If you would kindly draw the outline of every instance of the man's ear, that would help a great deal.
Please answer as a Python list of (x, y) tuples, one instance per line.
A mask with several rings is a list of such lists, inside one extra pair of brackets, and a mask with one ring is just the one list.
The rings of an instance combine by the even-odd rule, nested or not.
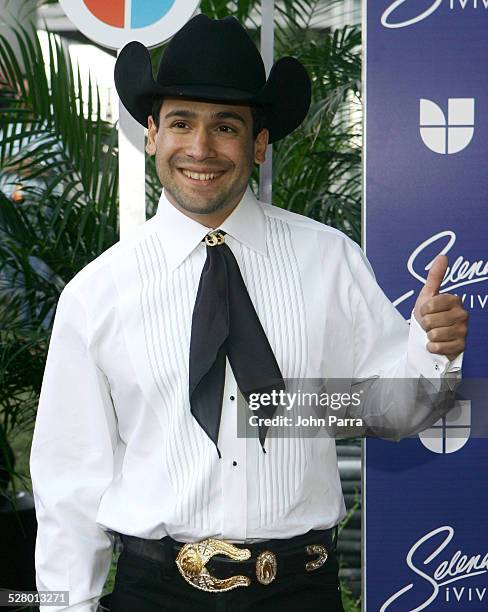
[(266, 156), (266, 149), (268, 144), (269, 138), (269, 131), (265, 128), (260, 131), (255, 140), (254, 145), (254, 162), (257, 164), (261, 164), (265, 162)]
[(156, 140), (158, 129), (156, 125), (152, 116), (150, 115), (148, 118), (148, 132), (146, 145), (145, 149), (148, 155), (154, 155), (156, 152)]

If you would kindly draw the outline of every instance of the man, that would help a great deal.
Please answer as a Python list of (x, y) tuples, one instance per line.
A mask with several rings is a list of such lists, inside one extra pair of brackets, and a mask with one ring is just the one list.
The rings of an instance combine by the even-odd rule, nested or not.
[[(440, 378), (459, 367), (466, 333), (466, 314), (457, 297), (437, 294), (446, 266), (445, 258), (437, 259), (417, 300), (410, 328), (382, 293), (361, 250), (340, 232), (308, 219), (257, 201), (248, 186), (253, 164), (264, 162), (267, 143), (283, 138), (301, 123), (310, 104), (310, 82), (302, 66), (291, 57), (277, 61), (267, 81), (261, 57), (243, 28), (232, 18), (213, 21), (201, 14), (186, 24), (167, 46), (154, 82), (148, 51), (136, 42), (125, 47), (117, 61), (115, 79), (120, 98), (134, 118), (148, 127), (147, 153), (156, 156), (156, 168), (164, 188), (155, 217), (89, 264), (67, 284), (59, 300), (45, 372), (32, 451), (31, 468), (39, 525), (36, 560), (39, 589), (69, 590), (71, 610), (95, 611), (110, 565), (114, 533), (121, 534), (123, 544), (111, 606), (113, 611), (191, 610), (342, 610), (333, 529), (345, 515), (333, 439), (268, 435), (265, 424), (248, 437), (237, 435), (238, 421), (250, 413), (245, 403), (255, 391), (282, 390), (295, 380), (348, 379), (399, 379)], [(397, 433), (415, 429), (439, 418), (443, 408), (420, 406), (410, 397), (399, 407), (390, 408), (394, 390), (387, 382), (382, 394), (375, 393), (375, 418), (393, 424)], [(274, 415), (264, 404), (257, 411), (262, 416)]]

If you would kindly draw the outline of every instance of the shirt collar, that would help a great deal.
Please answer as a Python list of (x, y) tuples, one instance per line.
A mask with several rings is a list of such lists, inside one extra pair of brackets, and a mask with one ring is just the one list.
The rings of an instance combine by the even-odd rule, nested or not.
[[(202, 240), (206, 234), (212, 230), (184, 214), (169, 202), (163, 188), (155, 217), (169, 269), (173, 271), (189, 256)], [(248, 187), (242, 199), (232, 212), (217, 229), (221, 229), (237, 241), (262, 254), (267, 256), (265, 232), (265, 216), (260, 204), (254, 195), (250, 187)]]

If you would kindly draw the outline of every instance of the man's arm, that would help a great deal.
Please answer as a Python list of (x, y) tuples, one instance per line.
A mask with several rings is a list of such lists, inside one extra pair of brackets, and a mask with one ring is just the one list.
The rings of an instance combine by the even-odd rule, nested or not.
[[(466, 319), (459, 307), (459, 301), (452, 296), (436, 295), (445, 271), (444, 262), (433, 266), (426, 286), (419, 295), (417, 305), (419, 309), (428, 304), (432, 308), (439, 306), (439, 321), (444, 324), (448, 318), (456, 323), (456, 329), (449, 330), (449, 344), (432, 346), (429, 337), (418, 321), (413, 319), (410, 328), (376, 283), (372, 269), (362, 251), (355, 249), (357, 264), (354, 279), (354, 325), (355, 381), (354, 390), (364, 389), (359, 415), (364, 419), (367, 434), (396, 439), (416, 433), (428, 427), (446, 413), (453, 404), (452, 382), (450, 377), (454, 371), (459, 373), (466, 332)], [(457, 325), (458, 318), (464, 321)], [(451, 305), (456, 309), (450, 313)], [(444, 353), (448, 353), (452, 363)]]
[[(62, 292), (58, 304), (44, 373), (31, 453), (30, 467), (38, 522), (36, 549), (36, 573), (38, 590), (69, 590), (69, 608), (61, 608), (81, 612), (95, 612), (109, 569), (113, 545), (112, 537), (96, 524), (97, 511), (102, 494), (111, 481), (113, 473), (113, 454), (116, 441), (116, 421), (107, 379), (97, 366), (90, 352), (88, 340), (89, 332), (87, 317), (81, 302), (68, 285)], [(41, 610), (52, 610), (41, 606)]]

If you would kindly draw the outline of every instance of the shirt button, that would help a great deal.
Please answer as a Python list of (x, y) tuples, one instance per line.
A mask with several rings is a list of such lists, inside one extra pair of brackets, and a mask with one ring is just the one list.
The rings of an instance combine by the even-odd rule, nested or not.
[(235, 396), (233, 395), (231, 395), (230, 398), (231, 401), (234, 401), (235, 400)]
[(439, 365), (437, 364), (435, 364), (434, 368), (437, 372), (439, 369)]
[(237, 462), (234, 460), (232, 464), (233, 466), (237, 466)]

